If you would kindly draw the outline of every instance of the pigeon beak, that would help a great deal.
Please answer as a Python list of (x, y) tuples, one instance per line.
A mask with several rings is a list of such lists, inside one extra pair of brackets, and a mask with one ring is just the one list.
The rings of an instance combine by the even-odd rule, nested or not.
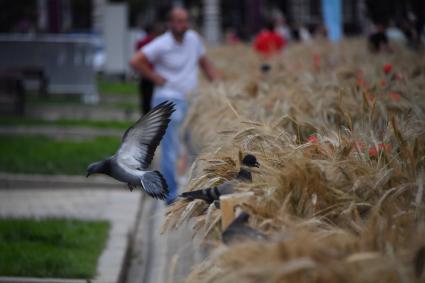
[(257, 162), (256, 161), (254, 166), (258, 168), (260, 167), (260, 164)]

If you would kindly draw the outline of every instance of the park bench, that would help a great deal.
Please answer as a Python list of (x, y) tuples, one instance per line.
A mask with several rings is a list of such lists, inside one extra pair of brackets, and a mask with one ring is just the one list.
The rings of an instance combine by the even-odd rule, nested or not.
[[(38, 95), (41, 97), (48, 97), (48, 79), (45, 73), (42, 68), (38, 67), (33, 67), (30, 66), (26, 67), (22, 67), (8, 70), (11, 72), (16, 73), (20, 73), (22, 76), (26, 84), (29, 81), (37, 81), (38, 89)], [(27, 84), (24, 85), (27, 86)]]
[(32, 86), (30, 80), (38, 79), (39, 93), (43, 95), (49, 93), (50, 95), (61, 94), (79, 94), (85, 102), (97, 102), (98, 96), (96, 85), (96, 74), (93, 61), (96, 50), (95, 38), (93, 36), (81, 35), (42, 35), (27, 36), (19, 34), (0, 34), (0, 70), (7, 70), (18, 71), (23, 75), (25, 82), (25, 88)]
[[(0, 70), (0, 103), (4, 109), (2, 112), (9, 114), (13, 113), (19, 115), (23, 115), (25, 108), (25, 98), (28, 88), (28, 82), (37, 81), (38, 89), (38, 95), (41, 97), (47, 97), (48, 93), (47, 89), (48, 85), (48, 80), (44, 72), (41, 68), (28, 66), (29, 67), (13, 68)], [(14, 105), (11, 109), (6, 106), (11, 104)]]
[(0, 114), (11, 114), (24, 115), (25, 109), (25, 93), (24, 80), (23, 75), (18, 72), (10, 72), (0, 71)]

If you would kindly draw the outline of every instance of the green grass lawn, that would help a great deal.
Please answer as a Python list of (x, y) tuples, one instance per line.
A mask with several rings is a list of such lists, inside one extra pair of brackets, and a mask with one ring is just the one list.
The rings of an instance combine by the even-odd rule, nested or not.
[(98, 78), (97, 83), (97, 87), (100, 94), (104, 94), (109, 95), (107, 94), (128, 95), (137, 95), (138, 93), (138, 87), (137, 82), (132, 81), (128, 82), (123, 82), (107, 80), (100, 78)]
[(66, 119), (52, 120), (54, 121), (22, 117), (0, 117), (0, 125), (3, 126), (52, 126), (75, 127), (85, 127), (104, 128), (108, 128), (119, 129), (125, 131), (134, 121), (113, 121), (90, 120)]
[(105, 221), (86, 221), (58, 219), (35, 220), (23, 219), (0, 219), (0, 276), (14, 276), (68, 278), (83, 278), (88, 279), (93, 278), (96, 274), (96, 270), (97, 260), (103, 249), (108, 235), (109, 223)]
[(78, 141), (72, 140), (57, 140), (41, 136), (8, 136), (4, 135), (0, 137), (0, 171), (6, 172), (23, 173), (56, 174), (84, 175), (87, 167), (89, 163), (102, 159), (115, 153), (118, 148), (120, 143), (120, 139), (115, 137), (100, 137), (92, 139)]

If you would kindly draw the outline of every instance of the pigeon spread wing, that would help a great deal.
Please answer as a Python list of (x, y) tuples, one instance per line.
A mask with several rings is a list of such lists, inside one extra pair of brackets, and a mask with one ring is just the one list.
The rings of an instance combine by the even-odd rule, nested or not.
[(170, 121), (171, 114), (175, 111), (173, 102), (163, 102), (152, 109), (152, 110), (142, 117), (132, 126), (125, 132), (122, 139), (122, 143), (117, 153), (118, 162), (126, 167), (133, 169), (146, 169), (150, 164), (153, 158), (154, 153), (164, 134)]

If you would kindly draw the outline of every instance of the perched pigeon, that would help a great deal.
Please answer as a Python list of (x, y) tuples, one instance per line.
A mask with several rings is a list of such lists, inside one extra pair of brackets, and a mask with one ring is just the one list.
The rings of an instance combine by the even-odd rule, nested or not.
[(140, 187), (149, 195), (154, 198), (165, 199), (168, 194), (168, 187), (165, 180), (160, 172), (147, 170), (153, 158), (156, 149), (164, 135), (172, 114), (175, 110), (174, 103), (166, 101), (158, 105), (141, 118), (124, 133), (121, 145), (116, 154), (104, 160), (90, 164), (87, 169), (87, 177), (92, 174), (98, 173), (108, 175), (122, 182), (127, 183), (130, 190)]
[(182, 193), (179, 197), (185, 198), (191, 200), (197, 199), (201, 199), (210, 204), (214, 202), (217, 203), (216, 206), (220, 205), (215, 201), (218, 201), (220, 196), (223, 195), (230, 194), (234, 192), (234, 188), (237, 183), (241, 181), (246, 182), (252, 182), (252, 177), (250, 169), (252, 167), (260, 167), (255, 156), (251, 154), (246, 154), (242, 161), (242, 165), (239, 172), (235, 178), (231, 180), (225, 182), (221, 184), (216, 187), (187, 192)]
[(415, 273), (417, 278), (421, 278), (424, 276), (422, 276), (424, 272), (423, 272), (425, 268), (425, 246), (422, 246), (417, 252), (415, 258)]
[(246, 240), (266, 240), (267, 236), (259, 231), (247, 225), (250, 215), (245, 212), (241, 212), (222, 233), (222, 239), (223, 243), (228, 244), (234, 243)]

